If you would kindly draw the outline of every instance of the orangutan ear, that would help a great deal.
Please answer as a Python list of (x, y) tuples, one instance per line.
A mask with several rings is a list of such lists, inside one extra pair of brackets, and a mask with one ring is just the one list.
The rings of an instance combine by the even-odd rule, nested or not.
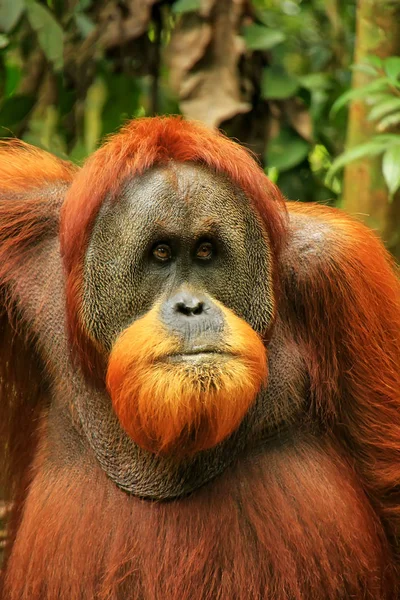
[[(57, 236), (60, 208), (76, 168), (43, 151), (16, 140), (0, 143), (0, 475), (3, 480), (9, 478), (8, 485), (4, 484), (4, 489), (12, 487), (10, 479), (17, 480), (28, 459), (32, 431), (36, 426), (34, 418), (44, 397), (44, 366), (37, 351), (32, 326), (35, 319), (35, 312), (41, 309), (33, 305), (33, 298), (30, 292), (30, 280), (34, 281), (35, 267), (41, 259), (40, 250), (49, 238)], [(20, 448), (24, 448), (23, 457)]]

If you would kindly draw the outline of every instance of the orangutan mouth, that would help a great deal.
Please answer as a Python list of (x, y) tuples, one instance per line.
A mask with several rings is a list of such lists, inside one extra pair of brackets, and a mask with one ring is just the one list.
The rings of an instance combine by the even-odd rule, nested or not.
[(208, 349), (198, 349), (188, 352), (177, 353), (166, 356), (163, 360), (168, 363), (192, 362), (219, 361), (229, 359), (234, 357), (235, 355), (231, 353), (220, 351)]

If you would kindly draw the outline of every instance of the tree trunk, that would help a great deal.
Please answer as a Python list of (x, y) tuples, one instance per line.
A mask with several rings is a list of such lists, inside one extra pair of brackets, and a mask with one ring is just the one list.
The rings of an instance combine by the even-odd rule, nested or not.
[[(382, 174), (381, 157), (373, 157), (355, 161), (346, 166), (344, 178), (343, 208), (350, 213), (360, 217), (381, 235), (388, 248), (400, 259), (400, 194), (396, 195), (392, 203), (389, 203), (389, 193)], [(400, 55), (400, 0), (357, 0), (357, 19), (355, 64), (364, 63), (367, 56), (374, 55), (384, 58), (393, 55)], [(376, 132), (374, 123), (367, 120), (369, 109), (362, 100), (354, 100), (350, 108), (347, 141), (347, 149), (370, 139)], [(363, 86), (371, 80), (371, 76), (356, 70), (353, 77), (353, 89)]]

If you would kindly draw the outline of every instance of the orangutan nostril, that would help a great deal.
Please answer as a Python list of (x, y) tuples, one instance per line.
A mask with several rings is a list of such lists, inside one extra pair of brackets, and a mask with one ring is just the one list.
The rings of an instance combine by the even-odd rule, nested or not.
[(197, 316), (201, 315), (204, 311), (204, 303), (193, 297), (188, 297), (187, 299), (181, 300), (176, 303), (174, 307), (175, 311), (188, 317), (193, 316)]

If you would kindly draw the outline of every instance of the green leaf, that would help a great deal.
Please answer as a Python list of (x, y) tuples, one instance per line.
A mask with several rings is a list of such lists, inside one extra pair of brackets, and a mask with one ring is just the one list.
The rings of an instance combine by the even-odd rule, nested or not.
[(334, 174), (339, 170), (349, 163), (362, 158), (376, 156), (384, 152), (389, 144), (398, 144), (400, 147), (400, 136), (393, 134), (383, 134), (375, 136), (371, 141), (356, 146), (343, 153), (334, 160), (327, 174), (327, 182), (331, 181)]
[(190, 12), (194, 12), (198, 11), (201, 7), (201, 0), (176, 0), (172, 7), (172, 12), (176, 14), (181, 14)]
[(364, 73), (368, 75), (376, 76), (379, 73), (377, 69), (370, 64), (362, 63), (358, 64), (355, 64), (351, 65), (351, 70), (356, 71)]
[(78, 0), (76, 5), (75, 10), (80, 11), (84, 11), (88, 10), (91, 6), (92, 4), (92, 0)]
[(39, 43), (48, 60), (54, 65), (55, 70), (61, 70), (63, 63), (63, 31), (61, 27), (48, 9), (33, 0), (26, 0), (26, 6), (28, 19), (32, 27), (37, 34)]
[(265, 158), (268, 168), (275, 167), (281, 171), (285, 171), (290, 169), (301, 163), (308, 155), (310, 148), (310, 144), (308, 143), (289, 127), (285, 129), (282, 129), (278, 136), (272, 139), (269, 143)]
[(73, 161), (74, 163), (78, 164), (82, 164), (88, 155), (87, 151), (86, 146), (82, 139), (78, 139), (76, 142), (69, 155), (69, 159)]
[(53, 105), (49, 105), (42, 111), (40, 116), (35, 112), (29, 120), (28, 126), (23, 135), (23, 140), (31, 144), (47, 150), (63, 158), (66, 158), (66, 144), (65, 140), (58, 130), (59, 120), (59, 114), (57, 108)]
[(394, 92), (390, 92), (390, 88), (388, 87), (386, 92), (379, 92), (381, 91), (371, 93), (366, 99), (366, 104), (369, 106), (375, 106), (384, 102), (391, 100), (395, 97), (393, 93)]
[(366, 59), (367, 62), (377, 69), (381, 69), (382, 67), (382, 59), (376, 55), (369, 55)]
[[(28, 114), (32, 109), (35, 103), (35, 98), (31, 96), (21, 95), (16, 95), (6, 99), (0, 106), (0, 128), (9, 128), (21, 122)], [(9, 133), (3, 131), (1, 131), (2, 135), (8, 135)]]
[(4, 48), (9, 44), (10, 40), (6, 35), (2, 34), (0, 34), (0, 49)]
[(400, 113), (396, 112), (395, 114), (389, 115), (382, 119), (376, 127), (379, 132), (388, 130), (389, 129), (399, 124), (400, 122)]
[(252, 24), (244, 28), (244, 33), (243, 33), (246, 45), (249, 50), (268, 50), (287, 39), (284, 33), (275, 29), (271, 29), (259, 24)]
[(392, 81), (397, 82), (400, 74), (400, 57), (396, 56), (392, 56), (387, 58), (383, 61), (383, 65), (385, 72)]
[(380, 78), (362, 87), (349, 90), (340, 96), (334, 103), (332, 107), (330, 113), (332, 117), (342, 108), (348, 103), (353, 100), (363, 98), (364, 99), (370, 94), (374, 92), (381, 91), (386, 91), (388, 84), (388, 80), (385, 76), (385, 78)]
[(0, 0), (0, 31), (7, 33), (11, 31), (15, 26), (21, 17), (24, 11), (25, 7), (24, 0)]
[(391, 199), (400, 186), (400, 144), (391, 147), (384, 153), (382, 163), (382, 168), (385, 181), (388, 187)]
[(372, 108), (368, 116), (368, 120), (372, 121), (377, 120), (397, 110), (400, 110), (400, 98), (393, 97), (377, 104)]
[(298, 81), (295, 78), (291, 77), (286, 73), (272, 68), (265, 68), (262, 75), (261, 88), (262, 97), (265, 99), (284, 99), (293, 96), (299, 87)]
[(138, 108), (141, 94), (141, 88), (139, 84), (139, 80), (133, 77), (128, 77), (124, 74), (109, 73), (105, 72), (103, 75), (107, 88), (108, 97), (102, 112), (102, 136), (106, 135), (115, 131), (120, 128), (122, 124), (126, 119), (131, 118), (135, 115)]
[(84, 141), (88, 154), (94, 151), (100, 138), (102, 130), (102, 113), (107, 97), (107, 87), (102, 77), (97, 77), (87, 91), (85, 104), (84, 127)]
[[(6, 59), (6, 80), (4, 92), (4, 96), (7, 97), (11, 96), (15, 93), (22, 78), (22, 73), (21, 66), (10, 61)], [(9, 58), (9, 55), (6, 57)]]
[(96, 28), (93, 22), (88, 16), (83, 13), (78, 12), (74, 14), (76, 24), (78, 29), (80, 33), (84, 39), (88, 37), (92, 32)]
[(301, 86), (312, 91), (317, 90), (323, 90), (328, 89), (332, 87), (332, 81), (330, 75), (325, 73), (312, 73), (310, 74), (304, 75), (298, 78), (298, 81)]

